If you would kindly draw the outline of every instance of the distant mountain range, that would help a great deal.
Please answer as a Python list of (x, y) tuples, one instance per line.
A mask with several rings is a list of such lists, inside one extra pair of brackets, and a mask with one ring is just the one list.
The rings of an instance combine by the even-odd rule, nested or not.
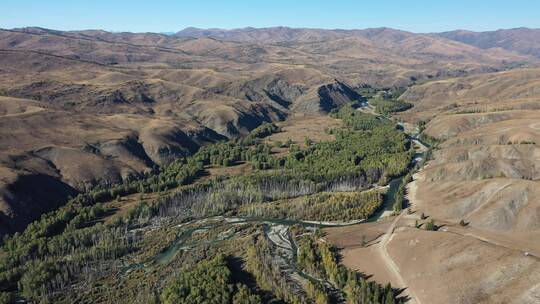
[(465, 43), (479, 48), (486, 49), (497, 47), (523, 54), (540, 57), (540, 29), (518, 28), (513, 29), (504, 29), (495, 31), (481, 32), (477, 32), (462, 30), (439, 33), (438, 36)]
[(338, 29), (332, 30), (301, 28), (278, 27), (268, 28), (247, 28), (227, 30), (219, 29), (202, 29), (191, 27), (175, 33), (176, 37), (207, 37), (226, 40), (248, 42), (278, 43), (297, 42), (315, 42), (347, 37), (360, 37), (372, 40), (391, 42), (398, 42), (419, 35), (428, 35), (445, 38), (483, 49), (500, 48), (522, 54), (540, 57), (540, 29), (521, 28), (507, 29), (502, 29), (494, 31), (477, 32), (465, 30), (458, 30), (440, 33), (424, 34), (417, 34), (389, 28), (376, 28), (360, 30), (346, 30)]

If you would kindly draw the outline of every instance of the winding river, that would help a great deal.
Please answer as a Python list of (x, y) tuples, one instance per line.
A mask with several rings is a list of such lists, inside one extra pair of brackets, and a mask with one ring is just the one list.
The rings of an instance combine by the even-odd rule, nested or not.
[[(283, 258), (287, 259), (291, 263), (290, 267), (296, 274), (305, 279), (316, 279), (296, 270), (295, 263), (297, 248), (289, 231), (289, 227), (293, 225), (301, 225), (310, 229), (351, 225), (356, 225), (364, 222), (377, 221), (392, 213), (392, 208), (394, 204), (399, 187), (403, 180), (404, 176), (393, 178), (389, 183), (384, 198), (383, 203), (375, 214), (370, 217), (371, 218), (347, 222), (330, 222), (306, 221), (287, 219), (244, 217), (232, 217), (214, 216), (179, 225), (182, 230), (178, 236), (165, 250), (143, 262), (128, 265), (123, 268), (122, 273), (124, 275), (135, 269), (143, 268), (149, 265), (156, 264), (165, 265), (172, 261), (178, 252), (184, 250), (189, 250), (192, 245), (188, 242), (194, 234), (227, 225), (238, 225), (251, 223), (255, 223), (264, 225), (264, 232), (268, 239), (282, 251)], [(419, 168), (423, 163), (429, 150), (429, 146), (418, 138), (418, 130), (415, 133), (407, 134), (409, 141), (418, 147), (418, 151), (414, 156), (411, 164), (409, 167), (409, 172), (413, 172)], [(234, 236), (234, 232), (229, 234), (219, 234), (216, 239), (207, 240), (208, 243), (214, 243), (226, 240)], [(197, 227), (187, 228), (182, 228), (194, 223)], [(378, 115), (386, 119), (390, 118)], [(403, 124), (398, 124), (403, 127)]]

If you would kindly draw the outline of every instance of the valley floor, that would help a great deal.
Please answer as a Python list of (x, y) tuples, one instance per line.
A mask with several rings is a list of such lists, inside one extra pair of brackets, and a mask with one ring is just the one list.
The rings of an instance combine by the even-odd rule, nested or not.
[[(92, 208), (85, 200), (74, 201), (79, 215), (59, 224), (44, 219), (22, 235), (10, 240), (0, 253), (4, 263), (15, 266), (2, 274), (11, 282), (10, 276), (22, 276), (20, 285), (8, 287), (21, 298), (49, 297), (67, 301), (83, 299), (65, 287), (66, 279), (56, 276), (50, 285), (34, 283), (24, 276), (35, 270), (25, 265), (27, 259), (41, 267), (49, 267), (49, 259), (64, 263), (74, 256), (96, 269), (72, 273), (76, 288), (98, 303), (105, 299), (97, 294), (103, 289), (118, 299), (120, 290), (130, 290), (130, 298), (157, 297), (158, 291), (173, 290), (178, 269), (201, 262), (224, 263), (214, 253), (225, 252), (230, 267), (239, 273), (229, 296), (238, 296), (248, 289), (248, 296), (268, 304), (278, 299), (287, 302), (323, 301), (341, 303), (364, 296), (394, 303), (539, 303), (540, 296), (540, 238), (536, 168), (538, 131), (535, 111), (490, 111), (467, 114), (451, 112), (436, 117), (427, 126), (410, 122), (395, 123), (393, 118), (375, 113), (375, 109), (364, 103), (360, 108), (345, 107), (331, 116), (295, 116), (277, 126), (267, 125), (246, 140), (219, 144), (201, 150), (193, 158), (150, 178), (148, 186), (141, 181), (134, 193), (103, 201)], [(375, 175), (345, 175), (337, 168), (359, 170), (386, 161), (394, 165), (394, 180)], [(430, 136), (443, 125), (456, 120), (467, 120), (466, 130), (455, 130), (446, 140)], [(141, 291), (135, 287), (143, 277), (148, 284)], [(58, 240), (76, 242), (76, 246), (57, 245)], [(27, 247), (43, 241), (50, 247)], [(182, 180), (168, 188), (169, 178)], [(78, 233), (84, 235), (93, 241), (80, 241)], [(384, 155), (381, 159), (378, 151), (395, 151)], [(95, 286), (85, 290), (85, 282), (91, 282)], [(60, 211), (54, 216), (74, 216)], [(42, 258), (33, 258), (35, 249)], [(360, 158), (357, 151), (368, 151)], [(57, 273), (63, 273), (64, 268), (56, 268)], [(201, 159), (201, 165), (190, 161)]]

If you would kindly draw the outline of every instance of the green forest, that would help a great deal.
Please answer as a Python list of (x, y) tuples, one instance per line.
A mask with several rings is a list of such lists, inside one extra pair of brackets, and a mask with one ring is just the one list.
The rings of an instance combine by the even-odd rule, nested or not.
[[(297, 260), (298, 265), (304, 272), (308, 274), (317, 287), (314, 293), (314, 299), (323, 299), (324, 295), (329, 293), (325, 289), (334, 288), (334, 298), (338, 293), (340, 297), (344, 297), (347, 303), (354, 303), (387, 304), (402, 303), (398, 296), (398, 292), (389, 285), (383, 287), (367, 280), (357, 273), (339, 264), (339, 255), (336, 248), (332, 247), (326, 243), (316, 241), (312, 236), (308, 237), (305, 236), (300, 239)], [(326, 286), (320, 284), (321, 281), (331, 283)], [(328, 303), (328, 301), (316, 302), (317, 303)]]
[(361, 95), (368, 99), (369, 104), (375, 107), (375, 112), (379, 114), (386, 115), (407, 110), (414, 106), (410, 103), (401, 101), (399, 98), (405, 91), (407, 89), (403, 88), (382, 90), (378, 90), (371, 88), (364, 88), (359, 91)]
[[(263, 221), (241, 220), (237, 226), (223, 218), (232, 217), (324, 221), (349, 221), (369, 218), (381, 206), (383, 193), (368, 189), (377, 184), (382, 185), (406, 172), (414, 152), (403, 133), (390, 121), (356, 111), (349, 105), (331, 114), (343, 121), (343, 126), (329, 131), (336, 136), (334, 141), (311, 142), (302, 149), (297, 143), (289, 144), (287, 155), (277, 156), (264, 138), (281, 130), (274, 124), (263, 124), (247, 136), (205, 146), (192, 156), (179, 159), (153, 173), (130, 179), (112, 187), (98, 187), (70, 199), (59, 209), (44, 215), (21, 232), (4, 238), (0, 250), (0, 303), (19, 301), (66, 303), (96, 303), (108, 301), (119, 303), (304, 303), (306, 299), (315, 303), (331, 303), (337, 292), (346, 295), (348, 303), (399, 303), (392, 289), (367, 282), (362, 276), (339, 265), (334, 249), (298, 240), (300, 252), (297, 263), (304, 272), (331, 282), (329, 287), (317, 281), (293, 282), (273, 264), (280, 251), (269, 241), (268, 230), (279, 226)], [(249, 163), (253, 171), (244, 176), (208, 176), (208, 167), (229, 167)], [(126, 197), (140, 196), (140, 200), (125, 212), (119, 212), (118, 207)], [(147, 195), (153, 195), (153, 200), (144, 200)], [(307, 245), (313, 253), (306, 252)]]

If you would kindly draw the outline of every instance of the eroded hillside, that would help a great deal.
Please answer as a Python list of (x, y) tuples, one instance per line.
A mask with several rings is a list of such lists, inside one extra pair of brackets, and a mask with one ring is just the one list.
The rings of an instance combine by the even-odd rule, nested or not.
[[(37, 28), (0, 30), (0, 88), (1, 140), (0, 163), (2, 174), (0, 206), (3, 214), (2, 232), (17, 231), (40, 214), (61, 204), (61, 198), (100, 185), (112, 185), (132, 176), (139, 176), (179, 157), (191, 154), (204, 144), (228, 138), (244, 135), (264, 122), (281, 121), (292, 115), (315, 115), (360, 98), (354, 89), (366, 86), (404, 86), (418, 80), (502, 69), (524, 61), (534, 62), (534, 58), (499, 50), (487, 51), (446, 39), (388, 29), (376, 29), (361, 31), (294, 30), (285, 28), (255, 30), (256, 35), (249, 31), (231, 31), (225, 36), (202, 36), (186, 30), (174, 36), (154, 34), (111, 33), (103, 31), (64, 32)], [(27, 181), (36, 179), (45, 181), (28, 189)]]
[[(511, 71), (431, 82), (410, 88), (400, 99), (413, 103), (416, 107), (398, 116), (408, 122), (429, 121), (425, 125), (425, 139), (437, 145), (429, 162), (414, 178), (408, 189), (408, 197), (414, 214), (407, 215), (399, 221), (392, 240), (387, 247), (407, 285), (425, 303), (536, 303), (538, 299), (538, 270), (540, 253), (540, 205), (538, 189), (538, 163), (540, 130), (537, 126), (540, 118), (538, 107), (540, 100), (539, 81), (540, 71), (536, 69)], [(424, 231), (430, 220), (434, 220), (436, 231)], [(350, 249), (353, 256), (358, 256), (363, 251)], [(380, 277), (381, 268), (374, 268)], [(369, 266), (359, 265), (361, 269)]]
[[(58, 206), (64, 197), (97, 185), (112, 185), (132, 176), (136, 176), (170, 162), (180, 156), (192, 154), (202, 145), (231, 137), (244, 135), (262, 123), (282, 120), (292, 113), (316, 114), (359, 98), (347, 85), (313, 68), (290, 65), (263, 64), (258, 66), (220, 62), (227, 67), (210, 69), (201, 64), (200, 68), (185, 68), (169, 66), (165, 59), (161, 66), (146, 66), (148, 58), (134, 64), (126, 62), (124, 66), (106, 64), (108, 60), (123, 61), (109, 54), (117, 44), (100, 47), (92, 54), (86, 50), (88, 41), (45, 35), (36, 46), (24, 46), (31, 50), (3, 50), (0, 59), (3, 72), (0, 77), (1, 104), (1, 139), (2, 189), (3, 233), (18, 230), (45, 211)], [(51, 180), (28, 188), (26, 182), (37, 178)], [(51, 39), (66, 39), (76, 44), (72, 52), (65, 41), (42, 41)], [(46, 46), (53, 45), (61, 50), (40, 50), (40, 43)], [(118, 42), (118, 53), (125, 55), (124, 44)], [(184, 57), (174, 57), (179, 62), (189, 61)], [(153, 60), (160, 61), (159, 55), (151, 54)], [(101, 44), (99, 40), (90, 44)]]

